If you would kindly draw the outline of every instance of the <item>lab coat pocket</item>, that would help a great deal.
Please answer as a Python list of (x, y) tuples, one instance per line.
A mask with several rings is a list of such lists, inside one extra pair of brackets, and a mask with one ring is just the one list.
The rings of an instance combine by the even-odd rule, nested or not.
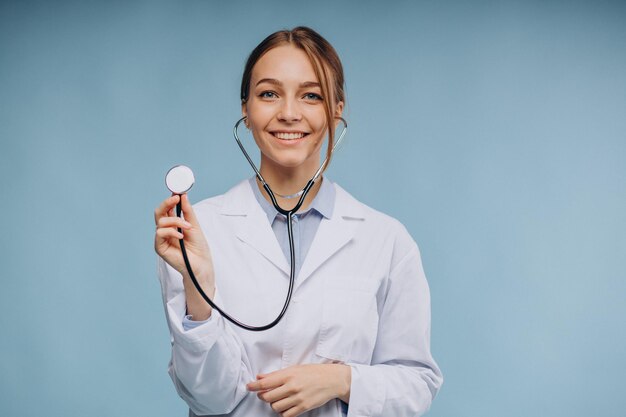
[(322, 358), (329, 359), (333, 362), (370, 364), (377, 336), (378, 322), (378, 314), (376, 300), (376, 293), (374, 289), (332, 284), (326, 287), (323, 299), (322, 318), (316, 354)]

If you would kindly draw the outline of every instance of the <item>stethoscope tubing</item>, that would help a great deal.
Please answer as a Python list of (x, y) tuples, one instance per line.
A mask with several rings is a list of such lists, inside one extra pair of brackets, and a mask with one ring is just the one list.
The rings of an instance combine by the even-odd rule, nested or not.
[[(242, 152), (253, 169), (257, 177), (263, 186), (271, 200), (273, 205), (278, 212), (286, 216), (289, 242), (290, 262), (290, 275), (288, 291), (284, 304), (278, 316), (271, 322), (265, 325), (259, 326), (254, 326), (246, 324), (236, 319), (225, 312), (208, 297), (200, 285), (196, 278), (192, 268), (185, 248), (184, 239), (179, 239), (179, 242), (185, 265), (194, 286), (201, 296), (212, 308), (216, 310), (227, 320), (241, 328), (251, 331), (264, 331), (272, 328), (277, 325), (286, 313), (292, 297), (295, 281), (295, 247), (293, 235), (293, 216), (301, 207), (308, 193), (311, 189), (328, 162), (328, 155), (324, 160), (315, 174), (308, 182), (303, 189), (297, 204), (290, 210), (284, 210), (278, 203), (273, 192), (248, 154), (245, 148), (239, 139), (238, 130), (239, 125), (247, 118), (243, 117), (236, 122), (234, 129), (234, 137)], [(333, 153), (345, 135), (347, 128), (347, 123), (343, 118), (339, 118), (344, 126), (339, 138), (335, 142), (331, 151)], [(181, 218), (182, 208), (182, 202), (176, 204), (176, 215)], [(179, 233), (183, 233), (181, 228), (178, 228)]]
[[(287, 218), (287, 224), (289, 240), (290, 254), (290, 276), (288, 292), (285, 302), (281, 311), (277, 317), (271, 322), (262, 326), (254, 326), (246, 324), (229, 315), (209, 298), (200, 285), (193, 272), (185, 247), (184, 240), (179, 238), (181, 250), (185, 264), (191, 280), (197, 290), (202, 297), (212, 308), (216, 310), (226, 319), (238, 326), (246, 330), (253, 331), (262, 331), (267, 330), (277, 325), (286, 312), (291, 300), (293, 292), (295, 272), (295, 250), (293, 238), (293, 230), (292, 217), (290, 214)], [(177, 217), (180, 217), (182, 210), (180, 201), (176, 206)], [(178, 231), (182, 233), (182, 230), (178, 227)]]

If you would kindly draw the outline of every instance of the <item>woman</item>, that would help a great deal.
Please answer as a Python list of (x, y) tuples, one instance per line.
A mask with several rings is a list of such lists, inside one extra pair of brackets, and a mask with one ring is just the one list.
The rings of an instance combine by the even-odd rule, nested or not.
[[(155, 249), (160, 256), (159, 273), (172, 344), (169, 372), (178, 392), (190, 407), (190, 415), (269, 416), (342, 416), (416, 416), (426, 411), (442, 382), (441, 374), (430, 353), (430, 312), (429, 293), (417, 246), (399, 222), (356, 201), (351, 195), (325, 177), (317, 181), (293, 219), (297, 275), (291, 305), (278, 326), (263, 332), (250, 332), (235, 326), (206, 304), (194, 287), (183, 262), (178, 240), (183, 237), (195, 275), (207, 294), (227, 312), (245, 323), (260, 325), (271, 322), (280, 312), (289, 284), (289, 258), (285, 217), (277, 212), (255, 176), (240, 183), (225, 194), (191, 206), (186, 195), (167, 198), (155, 211), (156, 230)], [(300, 27), (271, 34), (251, 53), (244, 71), (241, 92), (243, 117), (261, 152), (260, 172), (275, 193), (282, 208), (293, 209), (298, 198), (294, 198), (319, 168), (324, 137), (333, 144), (335, 129), (344, 107), (343, 70), (334, 48), (310, 28)], [(185, 220), (177, 218), (172, 211), (180, 197)]]

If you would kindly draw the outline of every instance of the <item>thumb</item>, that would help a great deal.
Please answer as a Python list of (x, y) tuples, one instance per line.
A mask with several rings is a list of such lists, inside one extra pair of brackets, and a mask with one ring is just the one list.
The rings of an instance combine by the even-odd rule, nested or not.
[(188, 198), (188, 194), (182, 194), (181, 197), (181, 205), (182, 211), (184, 215), (185, 220), (192, 224), (194, 226), (199, 226), (199, 224), (192, 206)]

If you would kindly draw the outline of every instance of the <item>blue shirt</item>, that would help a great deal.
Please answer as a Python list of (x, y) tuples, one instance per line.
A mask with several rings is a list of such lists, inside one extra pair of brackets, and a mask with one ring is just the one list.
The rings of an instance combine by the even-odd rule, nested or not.
[[(319, 226), (323, 218), (331, 218), (335, 203), (335, 189), (331, 181), (323, 176), (320, 189), (307, 210), (295, 214), (292, 220), (295, 257), (295, 263), (296, 279), (306, 256), (310, 248)], [(257, 201), (265, 213), (287, 261), (290, 261), (289, 244), (286, 216), (278, 212), (271, 203), (266, 200), (257, 185), (256, 177), (251, 177), (249, 182), (255, 197)], [(193, 321), (191, 315), (186, 315), (183, 319), (183, 330), (191, 330), (206, 321)]]
[[(293, 217), (293, 231), (295, 255), (295, 264), (296, 278), (323, 217), (330, 218), (333, 212), (335, 196), (335, 189), (328, 179), (323, 179), (319, 190), (317, 194), (306, 211), (297, 213)], [(283, 252), (288, 262), (290, 260), (288, 235), (287, 226), (287, 217), (276, 210), (272, 204), (265, 199), (258, 187), (254, 176), (249, 181), (257, 201), (261, 206), (265, 213)]]

